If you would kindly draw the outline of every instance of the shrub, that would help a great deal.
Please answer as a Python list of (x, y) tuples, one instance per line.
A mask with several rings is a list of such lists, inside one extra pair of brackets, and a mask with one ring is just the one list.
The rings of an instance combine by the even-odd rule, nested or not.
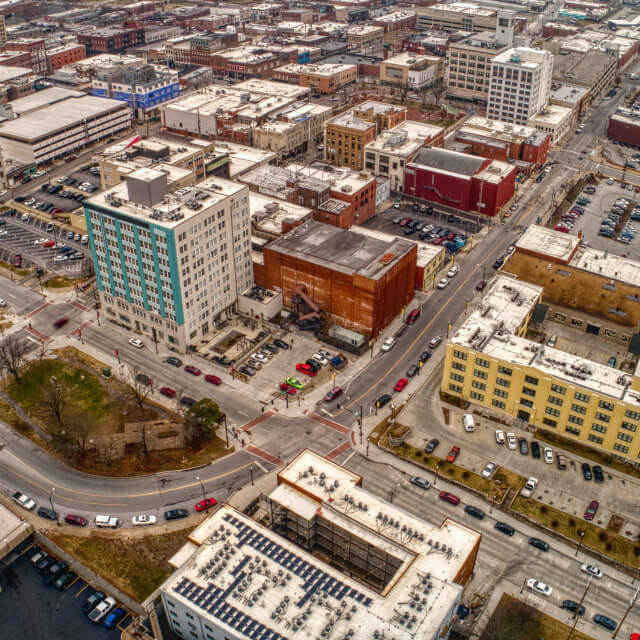
[(553, 519), (551, 523), (551, 527), (555, 529), (556, 528), (559, 526), (559, 522), (557, 519)]
[(546, 514), (548, 510), (546, 506), (544, 504), (540, 506), (540, 513), (545, 514)]
[(575, 520), (573, 518), (569, 518), (568, 522), (568, 526), (571, 528), (574, 528), (576, 524)]
[(602, 542), (606, 541), (608, 537), (606, 532), (604, 531), (600, 531), (600, 532), (598, 535), (598, 539)]

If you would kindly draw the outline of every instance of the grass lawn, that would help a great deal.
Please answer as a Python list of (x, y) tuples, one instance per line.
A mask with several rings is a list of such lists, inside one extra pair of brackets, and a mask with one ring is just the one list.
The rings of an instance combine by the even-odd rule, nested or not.
[(62, 534), (53, 529), (49, 534), (53, 541), (80, 561), (140, 603), (161, 584), (173, 570), (167, 563), (168, 559), (184, 544), (191, 528), (156, 535), (149, 535), (142, 537), (127, 536), (120, 532), (117, 537), (102, 533), (94, 532), (87, 536), (77, 536)]
[(50, 278), (43, 283), (44, 288), (67, 288), (72, 287), (82, 279), (76, 279), (70, 278), (63, 276), (55, 276)]
[(0, 267), (11, 271), (19, 277), (23, 277), (31, 273), (32, 269), (25, 269), (13, 266), (8, 263), (4, 261), (0, 261)]
[(583, 546), (588, 547), (630, 567), (637, 568), (640, 564), (640, 542), (635, 542), (617, 534), (597, 526), (584, 520), (565, 513), (531, 498), (524, 498), (518, 495), (511, 507), (516, 511), (552, 530), (557, 532), (576, 542), (580, 541), (580, 532), (584, 530)]
[[(560, 640), (566, 638), (570, 630), (569, 626), (550, 616), (507, 594), (503, 595), (486, 627), (480, 640), (540, 640), (544, 638), (550, 640)], [(572, 634), (572, 640), (594, 640), (590, 637), (577, 630)]]
[(578, 441), (565, 438), (547, 430), (538, 428), (536, 431), (536, 438), (556, 446), (576, 455), (593, 461), (634, 477), (640, 478), (640, 470), (628, 464), (620, 462), (613, 458), (609, 453), (597, 450)]

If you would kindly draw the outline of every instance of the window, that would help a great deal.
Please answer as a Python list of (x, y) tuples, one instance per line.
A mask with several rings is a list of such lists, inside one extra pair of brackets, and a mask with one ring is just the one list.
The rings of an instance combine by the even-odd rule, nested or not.
[(536, 390), (525, 387), (523, 387), (522, 392), (525, 395), (527, 395), (531, 397), (535, 397), (536, 393)]
[(533, 408), (533, 401), (523, 398), (521, 398), (520, 401), (520, 405), (525, 406), (529, 408)]
[(580, 430), (573, 427), (566, 426), (565, 428), (565, 432), (575, 435), (579, 436), (580, 434)]
[(563, 395), (566, 393), (566, 388), (556, 384), (552, 384), (551, 386), (551, 390), (556, 393)]
[(619, 432), (617, 435), (617, 439), (622, 441), (629, 442), (629, 443), (633, 441), (633, 436), (630, 435), (625, 433)]
[(563, 401), (562, 399), (555, 396), (549, 396), (548, 398), (548, 402), (552, 404), (554, 404), (558, 406), (562, 406), (563, 405)]
[(486, 390), (486, 384), (483, 383), (475, 380), (473, 380), (472, 383), (472, 387), (483, 391)]
[(497, 389), (498, 388), (494, 389), (494, 395), (500, 397), (504, 398), (508, 398), (508, 392), (504, 391), (505, 390)]
[(568, 421), (575, 424), (579, 425), (583, 425), (584, 420), (581, 418), (577, 416), (571, 415), (568, 416)]
[(625, 412), (625, 416), (634, 420), (639, 421), (640, 419), (640, 412), (632, 411), (634, 410), (627, 409)]
[(529, 384), (535, 385), (537, 386), (539, 381), (537, 378), (527, 375), (525, 377), (525, 382), (527, 382)]
[(475, 361), (476, 365), (480, 366), (484, 368), (489, 368), (491, 363), (487, 360), (482, 359), (477, 357)]
[(625, 454), (629, 452), (629, 447), (622, 445), (618, 443), (615, 443), (613, 447), (614, 449), (615, 450)]
[(560, 410), (554, 408), (548, 407), (545, 408), (545, 413), (549, 415), (551, 415), (555, 417), (559, 417), (560, 415)]
[(466, 370), (466, 366), (464, 364), (454, 361), (453, 361), (451, 367), (452, 365), (452, 368), (463, 372)]
[(501, 386), (508, 387), (506, 388), (510, 387), (510, 381), (504, 378), (497, 377), (496, 380), (496, 384)]
[(505, 409), (507, 404), (502, 401), (495, 399), (492, 400), (492, 405), (497, 408), (501, 409)]
[(602, 433), (606, 433), (607, 429), (607, 427), (603, 425), (601, 425), (597, 423), (593, 423), (592, 426), (592, 430)]
[(604, 422), (609, 423), (611, 418), (610, 416), (596, 411), (595, 415), (595, 419), (600, 420)]
[(512, 374), (512, 370), (503, 366), (499, 366), (498, 368), (498, 372), (503, 374), (511, 376)]
[(474, 376), (479, 377), (477, 378), (485, 379), (485, 381), (488, 377), (488, 375), (486, 372), (476, 369), (474, 369)]
[(462, 392), (462, 387), (459, 386), (454, 384), (449, 384), (449, 390), (455, 392), (453, 393), (457, 393), (461, 394)]
[(610, 411), (613, 411), (614, 407), (614, 404), (606, 401), (600, 400), (598, 406), (603, 409)]
[(576, 412), (585, 415), (587, 410), (586, 407), (580, 406), (582, 405), (572, 404), (571, 409)]
[(552, 427), (557, 427), (557, 421), (545, 417), (542, 421), (544, 425)]
[(626, 430), (629, 431), (635, 432), (637, 429), (637, 425), (624, 421), (621, 424), (621, 428)]
[(467, 353), (462, 351), (454, 350), (453, 354), (455, 358), (457, 358), (463, 360), (467, 360)]
[(471, 398), (481, 401), (484, 401), (484, 395), (474, 391), (471, 391), (470, 394)]
[(589, 395), (578, 392), (575, 392), (574, 397), (577, 400), (581, 402), (588, 403), (589, 403), (590, 399)]
[(462, 376), (458, 374), (452, 372), (450, 375), (450, 378), (458, 382), (464, 383), (464, 376)]
[(597, 436), (593, 434), (589, 434), (588, 440), (595, 443), (600, 445), (603, 444), (604, 439), (601, 437)]

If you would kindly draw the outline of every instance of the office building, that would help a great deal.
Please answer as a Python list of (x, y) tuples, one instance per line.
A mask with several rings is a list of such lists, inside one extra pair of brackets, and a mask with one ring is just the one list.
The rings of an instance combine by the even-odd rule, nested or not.
[(531, 120), (549, 101), (553, 68), (553, 55), (547, 51), (522, 47), (510, 49), (493, 58), (491, 62), (491, 73), (487, 112), (487, 118), (517, 124), (528, 125)]
[(289, 64), (274, 69), (273, 79), (288, 82), (309, 88), (315, 93), (326, 95), (334, 94), (338, 89), (357, 80), (357, 66), (350, 64)]
[(498, 10), (489, 7), (485, 7), (468, 2), (454, 2), (447, 4), (434, 4), (430, 6), (422, 6), (416, 7), (417, 16), (416, 21), (417, 28), (423, 30), (437, 29), (449, 32), (464, 31), (471, 32), (488, 31), (495, 31), (498, 15)]
[(432, 85), (444, 76), (444, 59), (438, 56), (421, 55), (410, 52), (403, 52), (386, 59), (380, 63), (380, 82), (394, 86), (405, 87), (413, 91), (420, 90)]
[(146, 167), (130, 174), (123, 183), (83, 202), (103, 317), (172, 350), (183, 352), (209, 334), (219, 322), (229, 317), (236, 304), (238, 296), (252, 284), (249, 204), (247, 187), (220, 177), (211, 177), (193, 187), (186, 187), (169, 194), (166, 171)]

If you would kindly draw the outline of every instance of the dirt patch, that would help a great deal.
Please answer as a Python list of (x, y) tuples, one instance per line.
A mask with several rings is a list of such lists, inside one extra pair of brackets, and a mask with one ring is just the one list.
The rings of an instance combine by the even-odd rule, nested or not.
[(619, 534), (625, 522), (623, 518), (617, 515), (612, 514), (608, 523), (606, 526), (606, 530), (613, 533)]

